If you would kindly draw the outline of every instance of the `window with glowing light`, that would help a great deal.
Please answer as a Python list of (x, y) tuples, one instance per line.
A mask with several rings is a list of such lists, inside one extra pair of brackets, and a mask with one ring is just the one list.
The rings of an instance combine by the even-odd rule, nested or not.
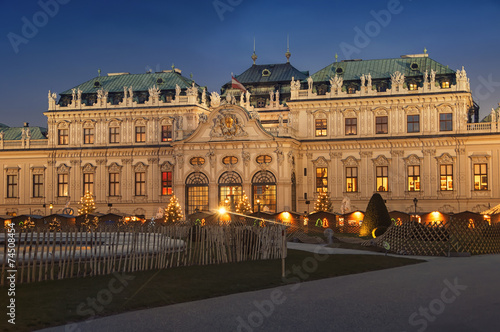
[(241, 177), (238, 173), (230, 171), (222, 174), (219, 179), (219, 206), (223, 206), (227, 209), (231, 211), (235, 211), (235, 207), (242, 198), (242, 181)]
[(94, 128), (84, 128), (84, 144), (94, 144)]
[(272, 160), (272, 157), (268, 155), (260, 155), (256, 158), (256, 162), (259, 164), (270, 164)]
[(171, 171), (161, 172), (161, 195), (164, 196), (168, 195), (172, 195), (172, 173)]
[(135, 142), (138, 143), (142, 143), (146, 142), (146, 127), (144, 126), (136, 126), (135, 129)]
[(420, 166), (416, 165), (418, 166), (408, 166), (408, 191), (420, 191)]
[(83, 191), (84, 195), (86, 192), (94, 193), (94, 173), (84, 173), (83, 176)]
[(58, 174), (58, 197), (68, 197), (69, 195), (69, 174)]
[(205, 164), (205, 158), (201, 157), (194, 157), (190, 159), (190, 164), (194, 166), (200, 166)]
[(69, 130), (67, 129), (59, 129), (58, 132), (58, 144), (61, 145), (68, 145), (69, 143)]
[(322, 137), (327, 136), (327, 119), (316, 119), (315, 122), (315, 136), (318, 137)]
[(474, 190), (480, 191), (481, 190), (488, 190), (488, 179), (487, 164), (483, 163), (481, 164), (474, 164)]
[(202, 211), (202, 210), (207, 211), (209, 210), (209, 193), (208, 188), (209, 182), (208, 177), (204, 174), (200, 172), (194, 172), (189, 175), (186, 180), (186, 214), (191, 214), (195, 212), (195, 210)]
[(268, 171), (260, 171), (253, 176), (252, 183), (252, 199), (254, 212), (260, 211), (265, 212), (276, 212), (276, 203), (277, 199), (276, 180), (275, 175)]
[(377, 166), (376, 169), (376, 181), (377, 191), (379, 192), (383, 192), (388, 191), (388, 166)]
[(345, 121), (345, 135), (357, 135), (357, 118), (346, 118)]
[(327, 168), (321, 167), (320, 168), (316, 168), (316, 190), (318, 193), (323, 192), (327, 192), (328, 190), (328, 173)]
[(358, 171), (357, 167), (346, 167), (346, 191), (349, 192), (357, 192), (358, 190)]
[(443, 191), (452, 191), (453, 189), (453, 165), (440, 165), (440, 190)]

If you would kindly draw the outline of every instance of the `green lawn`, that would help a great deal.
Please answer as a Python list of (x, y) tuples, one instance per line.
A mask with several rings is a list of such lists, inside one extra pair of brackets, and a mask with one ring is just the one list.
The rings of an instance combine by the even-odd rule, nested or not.
[[(76, 278), (38, 283), (17, 285), (16, 294), (16, 325), (7, 324), (5, 314), (0, 323), (3, 331), (27, 331), (88, 319), (93, 311), (98, 317), (133, 310), (160, 306), (279, 286), (287, 284), (281, 277), (281, 260), (269, 260), (217, 265), (184, 267), (127, 274), (131, 280), (111, 282), (116, 277), (112, 275), (83, 278)], [(318, 269), (309, 275), (306, 281), (396, 267), (423, 262), (423, 261), (405, 258), (368, 255), (330, 255), (326, 260), (318, 262)], [(289, 249), (286, 264), (288, 270), (294, 265), (301, 266), (306, 258), (315, 256), (311, 253)], [(98, 303), (92, 310), (87, 299), (100, 297), (110, 303), (102, 306)], [(7, 299), (2, 295), (1, 306), (5, 308)], [(0, 288), (1, 293), (7, 293), (7, 288)], [(105, 296), (111, 294), (111, 299)]]

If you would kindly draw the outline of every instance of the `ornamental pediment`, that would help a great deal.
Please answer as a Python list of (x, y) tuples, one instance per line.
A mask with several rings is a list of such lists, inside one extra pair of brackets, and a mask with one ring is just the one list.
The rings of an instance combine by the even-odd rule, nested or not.
[(347, 167), (355, 167), (359, 166), (360, 160), (355, 158), (356, 157), (350, 156), (346, 158), (342, 160), (341, 160), (344, 166)]
[(390, 159), (386, 158), (384, 155), (380, 155), (373, 159), (372, 158), (373, 163), (377, 166), (388, 166), (390, 163)]
[(314, 166), (317, 167), (328, 167), (328, 162), (324, 157), (320, 156), (315, 160), (312, 161)]
[(251, 117), (247, 110), (238, 105), (226, 104), (212, 110), (208, 117), (199, 122), (197, 128), (189, 137), (184, 140), (185, 143), (204, 143), (222, 141), (239, 141), (243, 140), (260, 141), (268, 140), (274, 137), (263, 128), (257, 116)]
[(436, 158), (439, 164), (453, 164), (455, 160), (455, 158), (451, 156), (451, 155), (447, 153), (443, 153), (441, 156), (437, 157)]

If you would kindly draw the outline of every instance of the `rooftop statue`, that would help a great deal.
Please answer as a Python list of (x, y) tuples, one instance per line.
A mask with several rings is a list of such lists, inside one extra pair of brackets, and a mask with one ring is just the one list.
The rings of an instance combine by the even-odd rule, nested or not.
[(394, 86), (400, 85), (404, 84), (405, 76), (405, 75), (398, 71), (395, 71), (391, 76), (391, 84)]
[(221, 100), (221, 99), (220, 95), (216, 92), (212, 92), (210, 98), (210, 102), (212, 107), (216, 107), (220, 106)]
[(343, 82), (343, 78), (337, 75), (336, 75), (332, 78), (330, 78), (330, 83), (332, 88), (334, 89), (338, 89), (342, 88)]

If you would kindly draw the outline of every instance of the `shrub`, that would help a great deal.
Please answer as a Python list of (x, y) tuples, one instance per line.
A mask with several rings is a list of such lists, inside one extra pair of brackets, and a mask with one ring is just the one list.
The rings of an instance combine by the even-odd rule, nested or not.
[(364, 236), (371, 235), (373, 229), (380, 227), (388, 228), (391, 224), (391, 219), (386, 206), (380, 194), (375, 193), (371, 198), (368, 204), (365, 214), (363, 222), (360, 229), (360, 236)]

